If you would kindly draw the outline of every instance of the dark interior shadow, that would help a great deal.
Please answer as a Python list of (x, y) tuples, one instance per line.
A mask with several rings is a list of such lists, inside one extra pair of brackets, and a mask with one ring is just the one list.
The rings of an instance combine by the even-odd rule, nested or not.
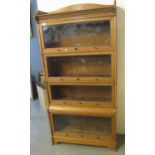
[(115, 147), (118, 149), (122, 147), (123, 144), (124, 146), (125, 142), (125, 135), (121, 134), (117, 134), (116, 138), (116, 142), (117, 146)]
[[(118, 112), (117, 114), (119, 118), (124, 117), (125, 114), (122, 113), (125, 112), (125, 10), (122, 8), (117, 6), (116, 10), (117, 26), (117, 55), (118, 55), (117, 59), (117, 63), (118, 67), (117, 66), (118, 78), (118, 85), (121, 85), (121, 88), (118, 89), (118, 97), (123, 96), (120, 98), (119, 99), (120, 103), (118, 106)], [(117, 138), (117, 149), (118, 149), (123, 145), (125, 144), (125, 135), (119, 135), (118, 133)], [(121, 122), (122, 123), (117, 122), (118, 125), (126, 124)], [(121, 121), (124, 121), (124, 119), (120, 120)], [(119, 120), (118, 118), (117, 121), (119, 121)], [(123, 112), (121, 111), (122, 109), (123, 111)], [(119, 110), (120, 108), (120, 112)], [(120, 89), (122, 90), (119, 90)]]

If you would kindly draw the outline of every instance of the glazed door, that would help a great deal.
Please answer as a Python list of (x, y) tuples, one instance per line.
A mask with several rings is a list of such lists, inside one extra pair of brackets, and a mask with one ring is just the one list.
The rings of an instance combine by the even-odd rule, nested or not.
[(48, 89), (50, 101), (51, 106), (52, 105), (73, 106), (85, 106), (104, 107), (114, 107), (115, 105), (115, 99), (114, 101), (115, 93), (115, 87), (113, 83), (107, 83), (99, 85), (93, 84), (95, 85), (77, 84), (48, 84)]
[(55, 125), (54, 128), (54, 136), (64, 136), (65, 138), (74, 137), (79, 138), (97, 140), (105, 140), (105, 138), (110, 138), (114, 137), (113, 125), (114, 119), (113, 117), (99, 117), (83, 116), (65, 115), (59, 115), (55, 114), (51, 117), (53, 117), (53, 121)]
[(71, 56), (47, 56), (49, 55), (44, 56), (45, 65), (46, 75), (48, 82), (98, 82), (113, 81), (115, 77), (115, 53), (106, 53), (108, 54), (100, 55), (91, 55)]
[(114, 28), (114, 19), (112, 18), (102, 18), (102, 20), (97, 20), (97, 19), (90, 21), (91, 20), (87, 21), (78, 22), (74, 21), (74, 23), (68, 23), (52, 25), (48, 23), (48, 24), (44, 23), (41, 27), (42, 38), (43, 52), (47, 53), (50, 52), (56, 53), (63, 52), (81, 52), (87, 49), (91, 51), (96, 50), (96, 51), (103, 50), (103, 49), (110, 50), (112, 51), (114, 47), (114, 40), (115, 38), (113, 34)]

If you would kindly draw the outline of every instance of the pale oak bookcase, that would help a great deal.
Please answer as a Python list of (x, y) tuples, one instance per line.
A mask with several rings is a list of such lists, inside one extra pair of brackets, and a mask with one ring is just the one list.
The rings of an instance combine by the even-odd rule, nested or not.
[(92, 145), (109, 147), (111, 149), (116, 150), (116, 9), (114, 5), (83, 4), (79, 4), (66, 7), (57, 11), (47, 13), (39, 11), (35, 17), (38, 24), (38, 28), (40, 37), (40, 43), (43, 66), (44, 66), (45, 81), (48, 98), (47, 110), (51, 132), (51, 138), (54, 145), (60, 142)]

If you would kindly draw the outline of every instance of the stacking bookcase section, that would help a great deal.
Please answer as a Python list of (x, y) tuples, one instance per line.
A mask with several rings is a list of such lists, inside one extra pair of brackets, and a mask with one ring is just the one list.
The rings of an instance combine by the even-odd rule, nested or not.
[(39, 11), (36, 16), (36, 20), (38, 23), (38, 28), (40, 37), (41, 53), (45, 78), (45, 83), (48, 99), (48, 106), (47, 110), (51, 132), (51, 139), (54, 144), (61, 142), (80, 144), (84, 144), (109, 147), (109, 148), (115, 150), (116, 148), (116, 72), (116, 6), (112, 5), (84, 4), (79, 4), (66, 7), (56, 11), (47, 13)]
[(45, 67), (46, 73), (46, 75), (48, 82), (98, 82), (113, 81), (115, 78), (115, 53), (105, 53), (107, 54), (97, 55), (90, 55), (62, 56), (50, 56), (48, 55), (44, 56), (44, 61), (46, 65)]
[(110, 83), (92, 84), (84, 83), (64, 84), (66, 83), (60, 84), (62, 83), (57, 84), (53, 84), (49, 83), (48, 86), (49, 97), (50, 101), (50, 105), (61, 105), (66, 106), (64, 105), (77, 106), (86, 106), (111, 107), (115, 107), (115, 87), (114, 83)]
[(54, 130), (53, 139), (54, 143), (65, 142), (69, 143), (84, 144), (102, 146), (106, 146), (112, 148), (114, 148), (116, 145), (115, 138), (116, 140), (115, 133), (115, 117), (114, 115), (108, 116), (92, 116), (72, 115), (56, 114), (52, 114), (51, 116), (53, 119), (54, 126)]

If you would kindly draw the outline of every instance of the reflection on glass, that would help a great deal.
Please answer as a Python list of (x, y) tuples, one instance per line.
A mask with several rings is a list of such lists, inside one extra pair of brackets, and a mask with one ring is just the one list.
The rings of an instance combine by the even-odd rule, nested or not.
[(69, 24), (44, 26), (43, 27), (44, 42), (45, 48), (51, 48), (64, 47), (77, 46), (75, 47), (84, 46), (103, 45), (109, 45), (110, 43), (110, 21), (108, 20), (106, 21), (99, 21), (91, 22), (73, 23)]

